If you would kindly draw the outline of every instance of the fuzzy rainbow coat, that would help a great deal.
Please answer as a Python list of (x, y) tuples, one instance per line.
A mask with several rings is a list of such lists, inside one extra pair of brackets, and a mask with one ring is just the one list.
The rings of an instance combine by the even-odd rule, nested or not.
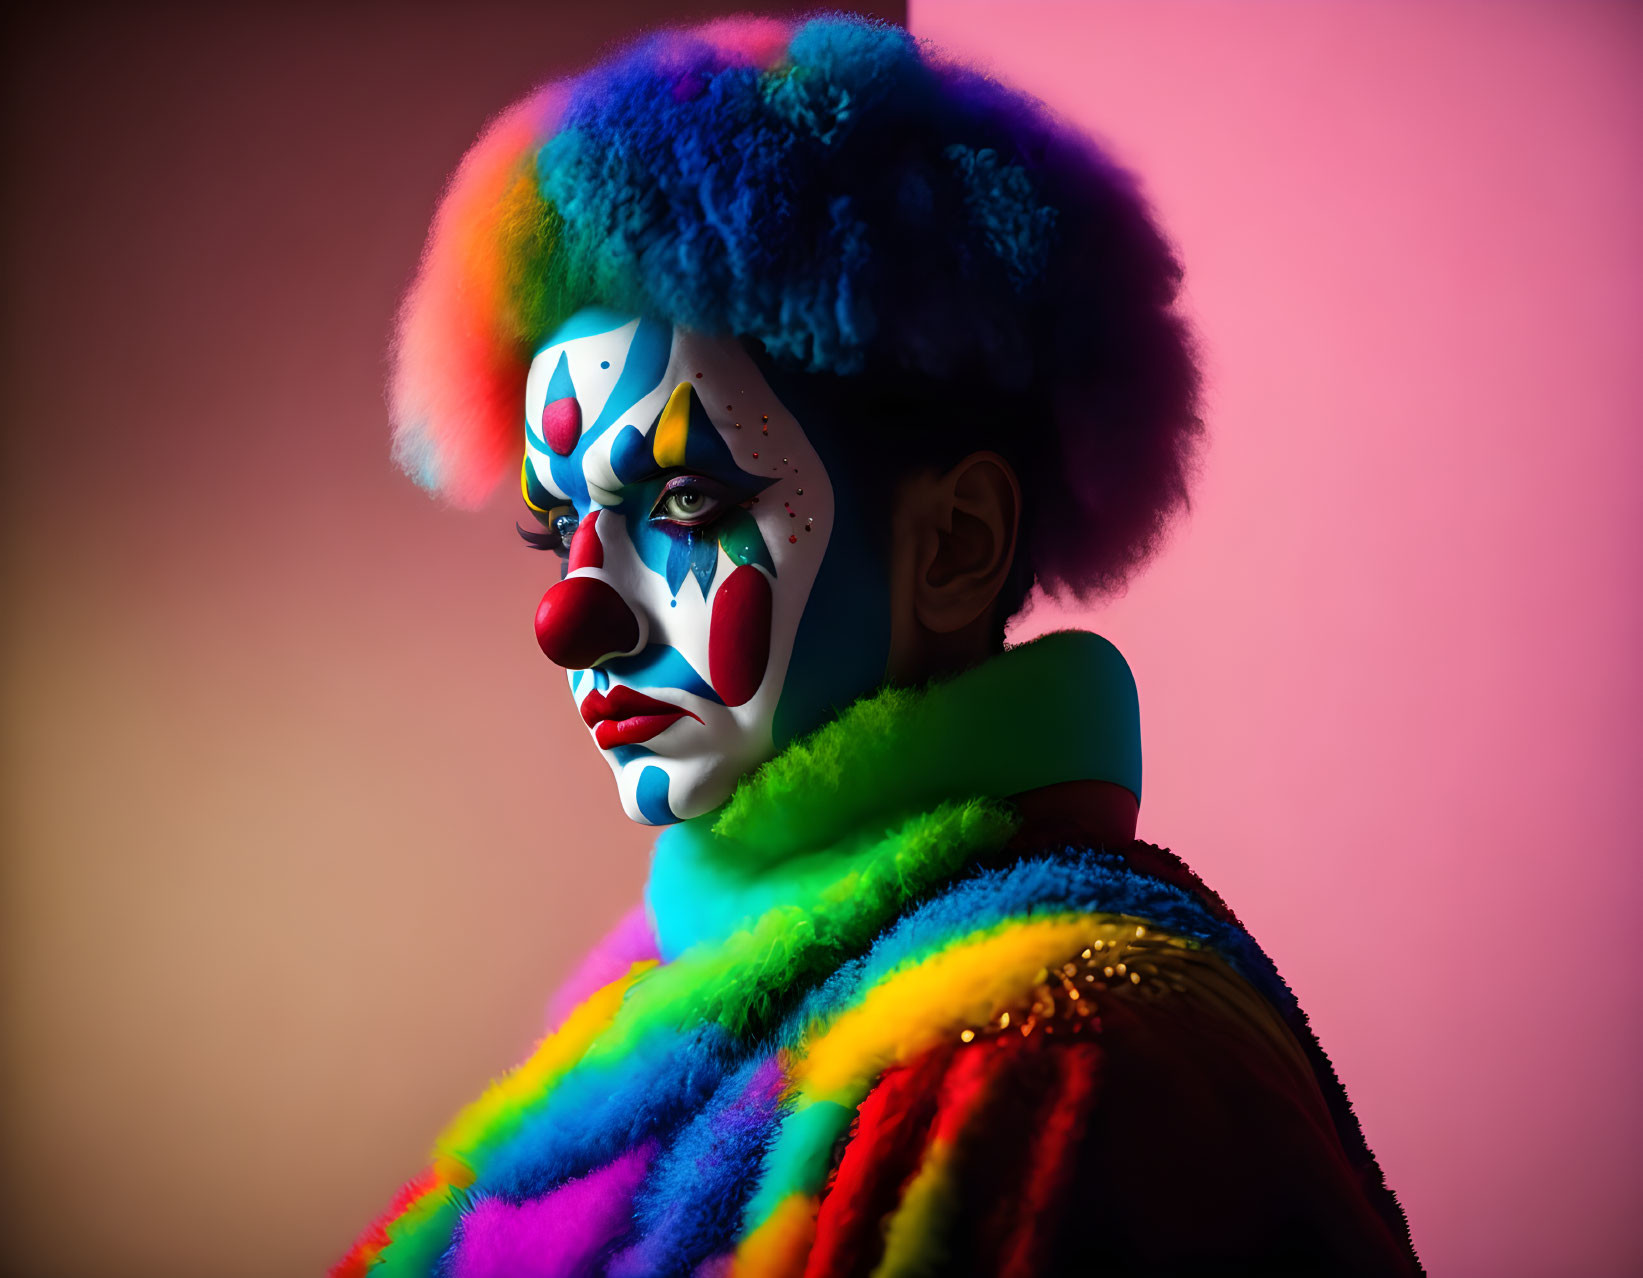
[[(433, 1160), (333, 1270), (334, 1277), (545, 1278), (550, 1275), (1181, 1274), (1264, 1273), (1419, 1274), (1404, 1219), (1288, 986), (1231, 912), (1172, 855), (1155, 847), (1036, 846), (1006, 796), (1078, 774), (1140, 785), (1133, 685), (1117, 651), (1092, 635), (1062, 634), (1018, 648), (942, 686), (872, 696), (747, 779), (726, 808), (664, 834), (657, 866), (684, 865), (669, 896), (687, 899), (693, 864), (781, 865), (785, 889), (678, 953), (637, 914), (591, 960), (573, 1009), (525, 1061), (461, 1114), (439, 1140)], [(1046, 699), (1044, 678), (1073, 693)]]

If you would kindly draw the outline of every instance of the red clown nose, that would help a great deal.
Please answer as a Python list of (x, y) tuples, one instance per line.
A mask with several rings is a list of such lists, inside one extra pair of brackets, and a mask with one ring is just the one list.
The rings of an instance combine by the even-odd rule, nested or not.
[(619, 593), (606, 582), (590, 577), (569, 577), (546, 590), (535, 615), (535, 632), (541, 650), (552, 662), (569, 669), (589, 669), (605, 659), (634, 652), (640, 646), (641, 634), (638, 619)]

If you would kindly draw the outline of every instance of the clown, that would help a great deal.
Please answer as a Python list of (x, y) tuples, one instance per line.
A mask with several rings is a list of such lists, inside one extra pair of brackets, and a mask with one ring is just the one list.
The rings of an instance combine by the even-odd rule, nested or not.
[(1402, 1215), (1290, 990), (1230, 910), (1173, 855), (1134, 839), (1142, 782), (1137, 690), (1122, 656), (1098, 636), (1070, 631), (1006, 649), (1003, 628), (1033, 588), (1082, 597), (1122, 586), (1184, 503), (1200, 432), (1193, 341), (1175, 303), (1181, 271), (1128, 174), (1034, 103), (874, 22), (827, 16), (797, 23), (739, 21), (654, 36), (501, 115), (467, 156), (445, 195), (397, 334), (393, 405), (398, 459), (426, 487), (471, 505), (516, 478), (523, 540), (551, 556), (533, 622), (633, 820), (660, 827), (644, 899), (559, 992), (548, 1035), (441, 1135), (432, 1158), (333, 1272), (499, 1278), (555, 1274), (1419, 1273)]

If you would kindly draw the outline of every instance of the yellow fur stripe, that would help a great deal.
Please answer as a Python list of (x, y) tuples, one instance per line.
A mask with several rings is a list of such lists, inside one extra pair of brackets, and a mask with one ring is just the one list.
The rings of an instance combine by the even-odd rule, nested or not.
[(904, 1190), (899, 1208), (889, 1219), (882, 1259), (873, 1278), (906, 1278), (934, 1272), (941, 1257), (932, 1255), (932, 1243), (942, 1237), (957, 1208), (957, 1191), (951, 1169), (953, 1147), (950, 1141), (938, 1138), (931, 1141), (919, 1169)]
[(435, 1165), (445, 1168), (451, 1161), (466, 1164), (466, 1155), (489, 1137), (495, 1124), (511, 1109), (517, 1109), (543, 1092), (581, 1058), (596, 1037), (607, 1028), (622, 1005), (624, 995), (641, 974), (657, 965), (653, 959), (634, 963), (623, 977), (602, 987), (581, 1004), (564, 1021), (558, 1031), (545, 1037), (527, 1060), (492, 1084), (479, 1098), (462, 1111), (441, 1136), (436, 1147), (441, 1160)]
[(763, 1223), (744, 1238), (732, 1259), (731, 1278), (784, 1278), (803, 1274), (814, 1238), (819, 1200), (811, 1194), (793, 1194), (784, 1199)]
[[(794, 1071), (800, 1107), (825, 1099), (854, 1107), (883, 1070), (914, 1057), (965, 1029), (982, 1026), (1016, 1005), (1049, 968), (1098, 940), (1109, 941), (1134, 934), (1138, 919), (1107, 914), (1077, 915), (1005, 921), (890, 977), (818, 1035)], [(1183, 946), (1192, 944), (1148, 927), (1153, 940), (1175, 940)]]
[[(733, 1271), (737, 1278), (786, 1278), (803, 1272), (814, 1229), (820, 1184), (807, 1184), (815, 1164), (801, 1152), (816, 1140), (804, 1115), (823, 1103), (843, 1107), (839, 1131), (884, 1071), (1015, 1008), (1048, 971), (1097, 941), (1109, 944), (1133, 937), (1141, 920), (1114, 914), (1064, 914), (1026, 920), (1009, 919), (982, 930), (890, 976), (825, 1028), (819, 1027), (790, 1075), (794, 1106), (767, 1160), (767, 1180), (757, 1191), (749, 1213), (755, 1224), (738, 1247)], [(917, 1238), (946, 1200), (945, 1144), (937, 1142), (923, 1172), (909, 1189), (890, 1236), (902, 1239), (885, 1253), (886, 1272), (897, 1272), (915, 1260)], [(1146, 926), (1151, 942), (1183, 950), (1196, 949), (1195, 942)], [(761, 1220), (759, 1200), (775, 1202)]]

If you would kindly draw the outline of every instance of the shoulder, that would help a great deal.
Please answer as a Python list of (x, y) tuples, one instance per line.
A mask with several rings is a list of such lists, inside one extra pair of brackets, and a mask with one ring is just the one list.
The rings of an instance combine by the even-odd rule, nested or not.
[[(1131, 913), (1045, 911), (985, 927), (874, 984), (857, 1009), (882, 1019), (884, 1068), (861, 1099), (818, 1214), (816, 1244), (826, 1273), (955, 1267), (981, 1273), (1087, 1271), (1097, 1253), (1119, 1273), (1148, 1273), (1229, 1261), (1372, 1274), (1418, 1273), (1398, 1216), (1378, 1198), (1379, 1172), (1341, 1134), (1308, 1047), (1279, 1006), (1214, 944)], [(831, 1053), (827, 1034), (812, 1049), (824, 1063)]]

